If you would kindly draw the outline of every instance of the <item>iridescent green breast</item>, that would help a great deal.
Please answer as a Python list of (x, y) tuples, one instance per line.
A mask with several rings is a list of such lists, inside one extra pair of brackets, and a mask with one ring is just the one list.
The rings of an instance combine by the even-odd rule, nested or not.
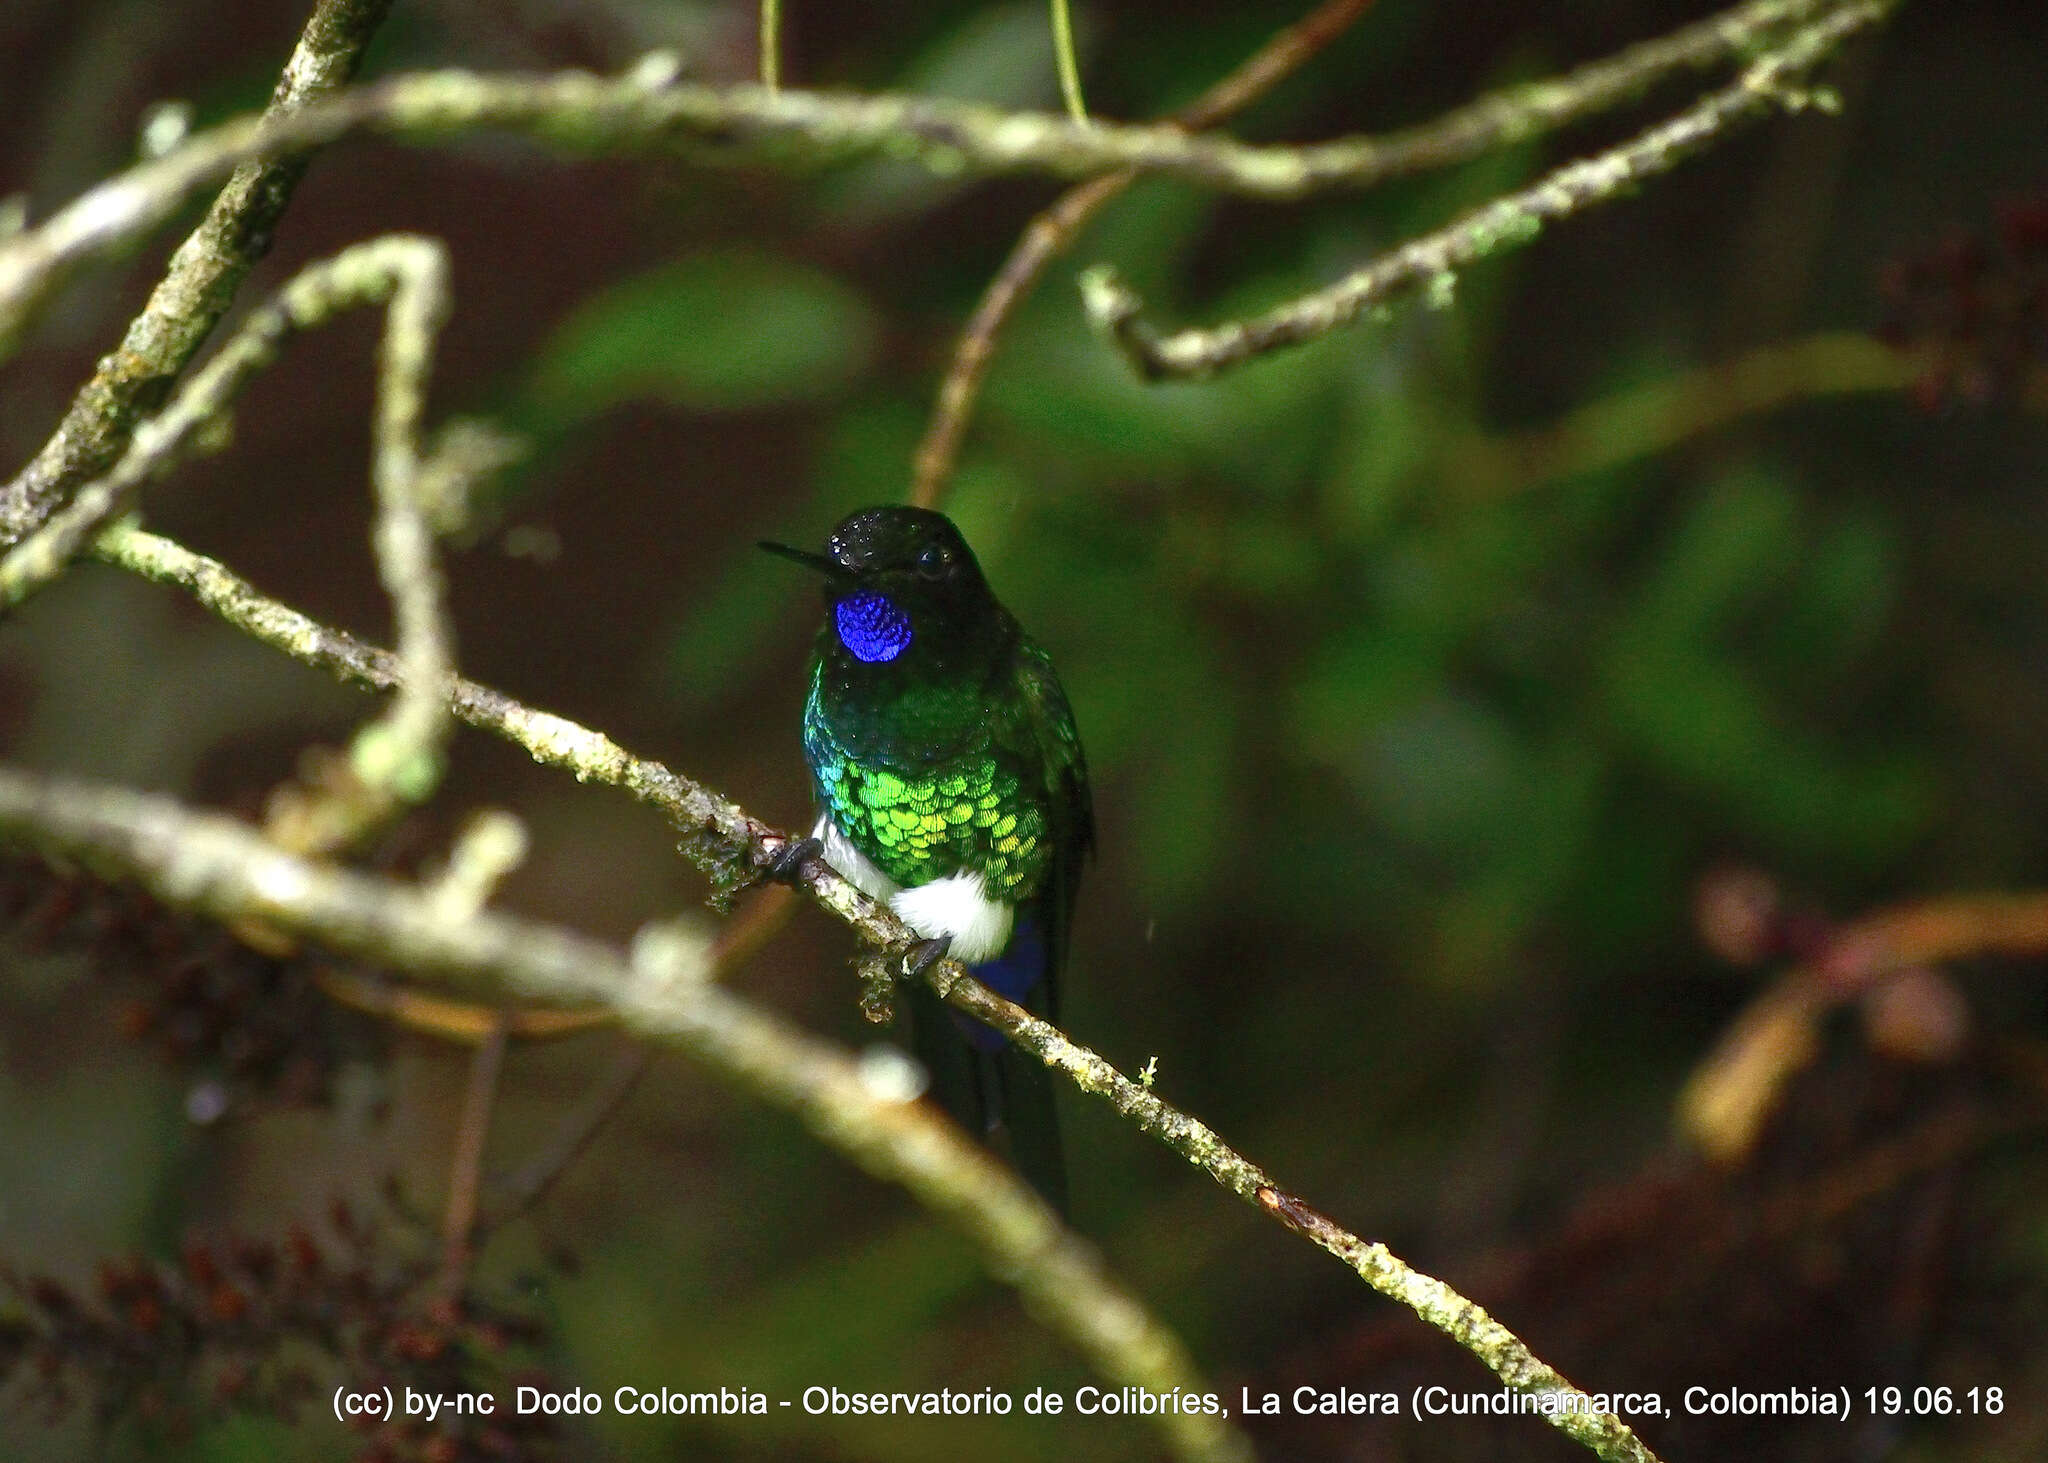
[[(822, 663), (814, 671), (804, 719), (805, 748), (819, 799), (851, 842), (891, 879), (909, 888), (965, 870), (982, 873), (988, 893), (1015, 904), (1031, 897), (1040, 887), (1054, 854), (1047, 833), (1049, 802), (1042, 771), (1036, 776), (1005, 745), (1002, 710), (975, 702), (969, 717), (953, 691), (936, 688), (908, 692), (886, 711), (887, 726), (873, 707), (858, 713), (828, 706)], [(951, 726), (957, 734), (939, 737), (933, 729)]]

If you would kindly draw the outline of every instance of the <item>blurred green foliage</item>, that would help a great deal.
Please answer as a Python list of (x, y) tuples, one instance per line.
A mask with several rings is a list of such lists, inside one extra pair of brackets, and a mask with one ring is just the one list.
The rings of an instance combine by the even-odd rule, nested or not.
[(635, 277), (610, 284), (571, 315), (537, 356), (526, 396), (529, 411), (551, 426), (582, 420), (625, 401), (647, 399), (682, 408), (728, 410), (813, 400), (830, 394), (858, 374), (870, 357), (877, 326), (871, 309), (854, 289), (817, 271), (764, 252), (736, 249), (695, 254)]

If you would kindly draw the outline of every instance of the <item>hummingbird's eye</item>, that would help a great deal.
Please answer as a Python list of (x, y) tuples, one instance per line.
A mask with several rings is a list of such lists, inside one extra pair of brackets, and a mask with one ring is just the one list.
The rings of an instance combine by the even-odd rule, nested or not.
[(926, 579), (937, 580), (945, 575), (951, 564), (951, 556), (944, 544), (934, 543), (924, 548), (918, 555), (915, 563), (919, 574)]

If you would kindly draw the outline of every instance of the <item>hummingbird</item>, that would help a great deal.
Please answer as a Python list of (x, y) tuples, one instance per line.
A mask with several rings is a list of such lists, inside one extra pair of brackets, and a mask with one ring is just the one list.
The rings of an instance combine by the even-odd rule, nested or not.
[[(836, 525), (820, 554), (765, 541), (759, 547), (821, 573), (826, 614), (810, 665), (801, 733), (819, 815), (810, 838), (785, 850), (776, 867), (785, 877), (815, 856), (895, 913), (924, 939), (910, 957), (915, 970), (950, 953), (991, 989), (1048, 1020), (1057, 1020), (1057, 998), (1081, 867), (1093, 846), (1092, 800), (1076, 722), (1052, 662), (996, 597), (958, 527), (936, 510), (887, 505), (853, 512)], [(1017, 1168), (1055, 1208), (1065, 1213), (1065, 1176), (1049, 1071), (993, 1030), (946, 1006), (921, 983), (911, 983), (912, 1049), (931, 1074), (933, 1095), (965, 1126), (1007, 1148)]]

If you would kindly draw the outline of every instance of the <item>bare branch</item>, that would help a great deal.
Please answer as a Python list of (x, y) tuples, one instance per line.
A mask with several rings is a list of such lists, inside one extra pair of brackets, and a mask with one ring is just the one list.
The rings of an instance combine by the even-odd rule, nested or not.
[(2048, 948), (2048, 892), (1966, 894), (1898, 905), (1869, 913), (1830, 932), (1823, 953), (1801, 960), (1757, 996), (1739, 1014), (1689, 1076), (1677, 1102), (1678, 1129), (1693, 1144), (1719, 1162), (1733, 1162), (1751, 1149), (1793, 1078), (1810, 1065), (1821, 1048), (1821, 1021), (1841, 1004), (1869, 994), (1881, 982), (1920, 968), (1980, 955), (2037, 956)]
[(759, 25), (759, 72), (762, 86), (771, 96), (780, 89), (781, 13), (780, 0), (760, 0)]
[(1204, 378), (1268, 352), (1312, 340), (1425, 286), (1447, 304), (1459, 269), (1535, 239), (1546, 225), (1626, 194), (1647, 179), (1669, 171), (1741, 126), (1782, 107), (1803, 107), (1815, 99), (1796, 84), (1848, 37), (1882, 20), (1897, 0), (1864, 0), (1836, 8), (1751, 65), (1735, 83), (1615, 149), (1559, 168), (1527, 189), (1495, 200), (1447, 227), (1409, 242), (1336, 283), (1250, 319), (1163, 336), (1142, 317), (1144, 304), (1105, 264), (1083, 274), (1080, 284), (1088, 317), (1145, 379)]
[(615, 1023), (616, 1017), (609, 1007), (595, 1006), (570, 1010), (553, 1007), (526, 1007), (508, 1010), (464, 1000), (333, 966), (316, 968), (313, 979), (323, 994), (340, 1004), (401, 1028), (472, 1047), (489, 1039), (500, 1019), (509, 1020), (508, 1035), (519, 1041), (549, 1040), (583, 1033)]
[(457, 1130), (443, 1222), (443, 1259), (440, 1283), (443, 1294), (454, 1298), (462, 1293), (474, 1251), (485, 1150), (509, 1041), (509, 1012), (500, 1011), (487, 1036), (472, 1053)]
[[(303, 154), (239, 166), (196, 230), (180, 245), (143, 311), (129, 325), (119, 348), (103, 360), (37, 457), (0, 491), (0, 549), (17, 543), (47, 520), (81, 482), (106, 470), (124, 448), (138, 414), (154, 408), (228, 308), (243, 277), (268, 251), (272, 235), (309, 160)], [(278, 82), (264, 116), (273, 121), (340, 90), (354, 75), (369, 41), (390, 9), (391, 0), (319, 0)]]
[(587, 1097), (562, 1120), (557, 1131), (545, 1147), (515, 1171), (496, 1180), (492, 1186), (495, 1207), (479, 1222), (483, 1230), (495, 1230), (537, 1204), (630, 1096), (649, 1063), (652, 1048), (634, 1042), (621, 1048)]
[[(912, 504), (934, 508), (942, 498), (999, 333), (1018, 305), (1029, 296), (1046, 269), (1102, 207), (1122, 193), (1138, 175), (1128, 170), (1078, 184), (1033, 218), (982, 295), (959, 338), (931, 418), (913, 460)], [(1311, 15), (1279, 32), (1249, 58), (1171, 120), (1191, 131), (1219, 125), (1318, 53), (1371, 7), (1375, 0), (1325, 0)]]
[[(0, 769), (0, 833), (135, 877), (166, 901), (229, 920), (255, 918), (341, 951), (419, 972), (513, 987), (529, 997), (611, 1003), (629, 1027), (689, 1053), (737, 1088), (794, 1114), (818, 1137), (879, 1177), (901, 1184), (977, 1243), (991, 1272), (1017, 1287), (1034, 1313), (1069, 1340), (1107, 1379), (1162, 1394), (1208, 1392), (1181, 1343), (1103, 1269), (1092, 1247), (1071, 1233), (1020, 1178), (934, 1111), (889, 1088), (869, 1066), (711, 984), (709, 942), (691, 952), (664, 941), (661, 958), (633, 958), (581, 935), (487, 911), (452, 912), (428, 892), (285, 854), (239, 822), (186, 810), (168, 800)], [(1179, 1456), (1217, 1463), (1243, 1463), (1252, 1456), (1243, 1435), (1221, 1416), (1167, 1409), (1154, 1419)]]
[(1068, 114), (1076, 122), (1085, 124), (1089, 119), (1083, 95), (1070, 6), (1070, 0), (1050, 0), (1055, 56), (1062, 98)]

